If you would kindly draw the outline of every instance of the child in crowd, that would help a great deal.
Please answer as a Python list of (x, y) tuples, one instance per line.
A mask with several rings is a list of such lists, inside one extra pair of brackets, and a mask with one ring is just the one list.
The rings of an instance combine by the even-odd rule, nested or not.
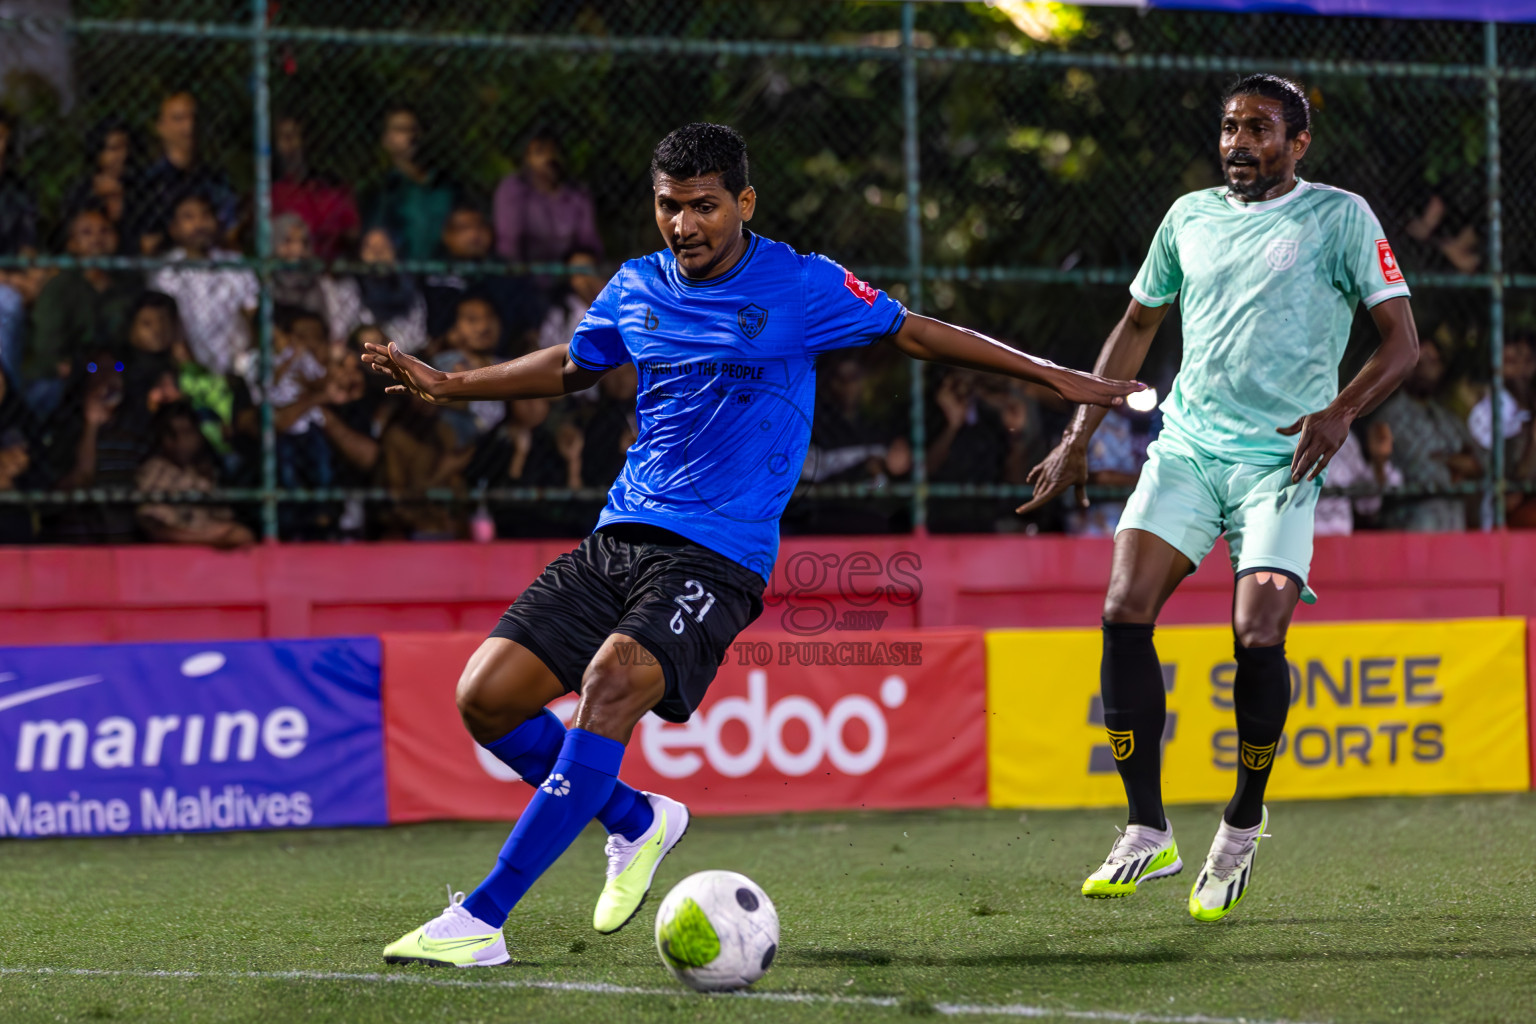
[[(498, 362), (497, 349), (501, 333), (501, 322), (495, 308), (488, 299), (472, 295), (459, 300), (454, 324), (444, 338), (449, 346), (432, 361), (437, 368), (449, 372), (486, 367)], [(505, 403), (481, 401), (457, 404), (443, 409), (443, 419), (455, 430), (460, 447), (474, 445), (477, 439), (493, 429), (506, 415)]]
[[(153, 452), (139, 469), (134, 480), (138, 490), (152, 494), (207, 493), (216, 488), (217, 466), (213, 453), (199, 427), (197, 415), (189, 404), (178, 402), (161, 408), (151, 429), (156, 443)], [(137, 521), (150, 540), (163, 543), (204, 544), (219, 548), (236, 548), (254, 544), (255, 537), (248, 528), (235, 520), (231, 507), (204, 503), (169, 504), (151, 501), (137, 507)]]
[(463, 471), (476, 449), (459, 446), (455, 430), (443, 419), (437, 407), (417, 402), (397, 403), (380, 439), (380, 481), (395, 499), (380, 514), (383, 537), (422, 540), (448, 540), (460, 538), (464, 532), (460, 518), (446, 502), (422, 500), (429, 490), (446, 489), (458, 494), (463, 491)]
[(362, 325), (378, 326), (404, 351), (415, 354), (424, 352), (428, 345), (426, 302), (413, 276), (393, 270), (398, 261), (398, 248), (390, 234), (381, 228), (373, 228), (363, 233), (356, 258), (373, 266), (370, 272), (338, 278), (326, 277), (322, 282), (332, 338), (345, 338)]
[[(554, 428), (549, 424), (553, 403), (549, 398), (531, 398), (507, 402), (505, 418), (499, 427), (482, 438), (464, 475), (469, 482), (493, 488), (581, 488), (584, 433), (572, 419), (566, 419)], [(493, 509), (497, 536), (563, 536), (572, 533), (573, 506), (543, 503), (500, 506)]]

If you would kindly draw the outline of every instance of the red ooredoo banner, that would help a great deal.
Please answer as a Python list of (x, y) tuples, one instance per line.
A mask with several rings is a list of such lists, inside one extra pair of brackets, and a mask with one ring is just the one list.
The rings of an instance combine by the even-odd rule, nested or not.
[[(621, 774), (626, 783), (681, 799), (696, 813), (715, 814), (851, 808), (904, 808), (986, 804), (985, 653), (982, 630), (939, 629), (869, 633), (870, 641), (827, 641), (777, 633), (749, 633), (734, 646), (698, 712), (681, 726), (648, 715), (634, 733)], [(471, 740), (459, 720), (452, 695), (462, 666), (483, 638), (477, 634), (384, 634), (383, 643), (383, 695), (389, 816), (392, 823), (437, 819), (510, 819), (519, 814), (533, 790)], [(568, 695), (551, 707), (567, 721), (575, 711), (576, 698)]]

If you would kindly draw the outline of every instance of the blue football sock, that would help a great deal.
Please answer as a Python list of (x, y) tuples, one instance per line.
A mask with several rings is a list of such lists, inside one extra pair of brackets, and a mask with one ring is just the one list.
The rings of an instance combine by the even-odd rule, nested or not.
[(491, 872), (464, 902), (464, 908), (479, 919), (500, 928), (510, 912), (535, 881), (575, 839), (611, 796), (625, 749), (621, 743), (582, 729), (569, 729), (550, 774), (537, 791), (506, 842)]
[[(519, 774), (528, 784), (537, 788), (552, 771), (566, 734), (565, 727), (554, 713), (547, 709), (499, 739), (483, 746)], [(618, 833), (630, 840), (636, 839), (651, 826), (654, 816), (650, 802), (627, 784), (616, 782), (610, 799), (595, 815), (609, 833)]]
[(565, 728), (556, 715), (547, 708), (499, 739), (482, 746), (520, 775), (525, 782), (537, 789), (551, 771), (565, 737)]
[(612, 795), (596, 816), (610, 834), (617, 833), (632, 841), (640, 837), (653, 823), (654, 813), (651, 803), (640, 793), (620, 782), (615, 785)]

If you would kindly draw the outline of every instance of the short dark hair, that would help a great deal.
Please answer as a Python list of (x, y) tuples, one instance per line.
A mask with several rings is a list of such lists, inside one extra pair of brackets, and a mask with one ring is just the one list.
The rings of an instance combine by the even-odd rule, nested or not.
[(116, 225), (112, 222), (104, 203), (95, 196), (91, 196), (72, 207), (68, 212), (64, 225), (66, 234), (73, 230), (75, 223), (83, 216), (90, 215), (102, 217), (116, 230)]
[(214, 202), (206, 193), (199, 189), (191, 189), (175, 197), (174, 201), (171, 205), (167, 215), (167, 222), (173, 219), (181, 207), (189, 202), (196, 202), (204, 206), (205, 210), (212, 216), (217, 217), (217, 212)]
[(725, 125), (695, 122), (676, 129), (664, 138), (655, 149), (650, 169), (653, 186), (659, 173), (681, 180), (719, 173), (724, 189), (736, 196), (749, 186), (749, 166), (745, 140), (735, 129)]
[(537, 123), (524, 135), (522, 149), (525, 153), (527, 148), (536, 142), (548, 143), (559, 149), (563, 149), (560, 138), (553, 126), (547, 123)]
[(128, 164), (131, 168), (137, 157), (135, 134), (127, 120), (118, 115), (109, 115), (100, 119), (91, 127), (86, 136), (86, 148), (89, 165), (93, 167), (101, 152), (105, 147), (107, 139), (114, 133), (121, 132), (127, 137), (129, 148)]
[(173, 423), (183, 419), (190, 421), (196, 428), (199, 419), (196, 409), (187, 400), (177, 400), (162, 406), (157, 412), (151, 425), (152, 435), (157, 442), (164, 439)]
[(175, 298), (165, 293), (152, 290), (147, 290), (141, 293), (133, 305), (128, 319), (130, 323), (143, 309), (156, 309), (166, 313), (179, 325), (179, 309)]
[(1268, 74), (1256, 74), (1243, 77), (1232, 83), (1222, 97), (1222, 110), (1235, 96), (1256, 95), (1281, 102), (1287, 138), (1294, 138), (1300, 131), (1310, 131), (1310, 120), (1311, 108), (1304, 89), (1296, 82), (1279, 76)]
[(470, 290), (460, 297), (454, 305), (455, 319), (465, 306), (474, 303), (483, 304), (499, 323), (501, 317), (496, 305), (488, 295), (478, 290)]
[(398, 114), (410, 114), (417, 122), (419, 128), (422, 123), (421, 116), (413, 105), (403, 100), (395, 100), (386, 104), (379, 122), (381, 129), (387, 126), (389, 119)]
[(285, 333), (291, 333), (298, 323), (307, 320), (312, 320), (324, 326), (325, 322), (322, 316), (310, 309), (294, 305), (282, 305), (275, 308), (273, 318), (274, 326)]
[(157, 310), (165, 314), (169, 322), (174, 344), (175, 340), (185, 340), (179, 308), (176, 299), (166, 293), (150, 290), (141, 293), (132, 306), (127, 322), (130, 328), (141, 312), (147, 309)]
[(466, 214), (474, 214), (489, 224), (490, 218), (484, 205), (472, 197), (461, 195), (455, 197), (448, 213), (444, 220), (444, 227), (455, 215)]

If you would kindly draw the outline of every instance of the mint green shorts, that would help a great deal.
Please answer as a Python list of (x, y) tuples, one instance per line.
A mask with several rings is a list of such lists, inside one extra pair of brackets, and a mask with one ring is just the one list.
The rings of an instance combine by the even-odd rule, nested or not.
[(1230, 462), (1198, 454), (1177, 439), (1162, 436), (1148, 447), (1149, 457), (1115, 530), (1142, 529), (1166, 541), (1198, 566), (1224, 532), (1234, 572), (1238, 576), (1261, 571), (1278, 571), (1296, 580), (1304, 603), (1312, 604), (1318, 599), (1307, 583), (1313, 549), (1314, 514), (1323, 479), (1291, 483), (1291, 463), (1258, 465)]

